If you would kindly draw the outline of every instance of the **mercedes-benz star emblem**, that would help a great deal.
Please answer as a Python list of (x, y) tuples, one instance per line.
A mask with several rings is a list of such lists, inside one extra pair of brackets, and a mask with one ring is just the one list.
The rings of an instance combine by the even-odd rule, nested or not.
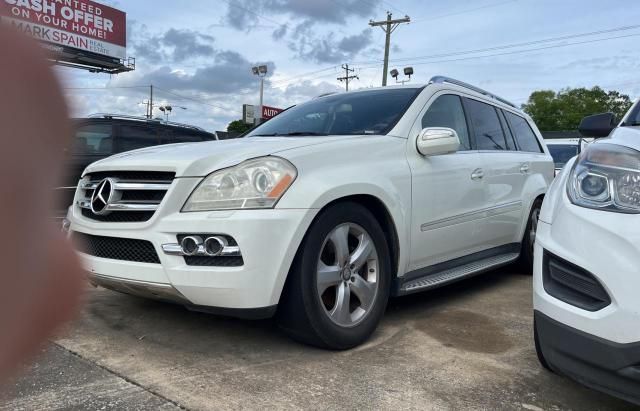
[(110, 203), (114, 190), (114, 182), (110, 178), (106, 178), (99, 183), (96, 187), (92, 195), (90, 204), (92, 212), (97, 215), (103, 215), (108, 214), (108, 206)]

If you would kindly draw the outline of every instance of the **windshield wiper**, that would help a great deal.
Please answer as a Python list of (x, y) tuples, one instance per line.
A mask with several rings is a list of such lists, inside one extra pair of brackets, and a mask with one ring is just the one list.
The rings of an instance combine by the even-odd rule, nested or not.
[(328, 134), (326, 133), (322, 133), (307, 131), (300, 131), (298, 132), (292, 132), (283, 134), (279, 134), (277, 135), (284, 136), (328, 136)]
[(259, 134), (255, 134), (250, 137), (263, 137), (292, 136), (328, 136), (329, 134), (324, 133), (320, 133), (308, 131), (296, 131), (298, 132), (282, 133)]

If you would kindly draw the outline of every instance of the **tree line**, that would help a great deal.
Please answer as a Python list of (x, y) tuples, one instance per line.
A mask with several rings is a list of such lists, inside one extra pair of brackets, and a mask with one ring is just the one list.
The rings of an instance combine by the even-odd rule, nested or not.
[(621, 120), (632, 104), (630, 97), (617, 91), (604, 91), (599, 85), (590, 89), (584, 88), (567, 88), (556, 92), (552, 90), (542, 90), (533, 92), (526, 103), (522, 105), (522, 109), (531, 116), (541, 131), (563, 131), (576, 130), (584, 117), (598, 113), (611, 112), (615, 114), (617, 119)]

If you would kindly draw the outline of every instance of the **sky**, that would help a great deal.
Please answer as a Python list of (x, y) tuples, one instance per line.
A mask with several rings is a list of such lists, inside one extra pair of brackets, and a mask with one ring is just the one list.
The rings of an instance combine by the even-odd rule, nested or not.
[(171, 120), (200, 126), (210, 131), (225, 130), (228, 122), (242, 118), (242, 105), (259, 103), (259, 79), (251, 73), (251, 67), (264, 63), (270, 68), (265, 82), (264, 105), (284, 108), (301, 103), (324, 93), (344, 90), (342, 65), (348, 63), (359, 77), (350, 84), (351, 89), (381, 86), (384, 51), (384, 32), (378, 27), (369, 27), (369, 20), (383, 20), (389, 10), (395, 19), (409, 15), (413, 22), (401, 25), (393, 34), (389, 69), (411, 66), (415, 72), (410, 84), (426, 84), (433, 75), (446, 75), (484, 88), (519, 105), (525, 103), (533, 90), (558, 90), (568, 87), (592, 87), (596, 85), (628, 94), (634, 99), (640, 97), (640, 56), (637, 49), (640, 36), (640, 3), (628, 0), (452, 0), (446, 2), (430, 0), (192, 0), (188, 1), (164, 0), (108, 1), (99, 1), (127, 12), (127, 55), (136, 58), (136, 71), (117, 75), (97, 74), (69, 68), (56, 68), (75, 117), (94, 113), (145, 115), (145, 107), (140, 103), (149, 97), (149, 84), (155, 85), (155, 103), (175, 106)]

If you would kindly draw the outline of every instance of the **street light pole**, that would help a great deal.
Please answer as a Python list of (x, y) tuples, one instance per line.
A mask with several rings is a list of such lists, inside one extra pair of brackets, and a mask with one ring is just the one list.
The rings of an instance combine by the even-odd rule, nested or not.
[(259, 76), (261, 81), (260, 82), (260, 101), (259, 105), (258, 110), (259, 117), (255, 120), (256, 124), (260, 124), (262, 121), (263, 102), (264, 94), (264, 79), (268, 73), (268, 69), (266, 65), (260, 65), (252, 67), (253, 74)]
[(262, 119), (263, 106), (264, 90), (264, 76), (261, 76), (260, 87), (260, 98), (259, 111), (258, 111), (260, 114), (260, 122)]

